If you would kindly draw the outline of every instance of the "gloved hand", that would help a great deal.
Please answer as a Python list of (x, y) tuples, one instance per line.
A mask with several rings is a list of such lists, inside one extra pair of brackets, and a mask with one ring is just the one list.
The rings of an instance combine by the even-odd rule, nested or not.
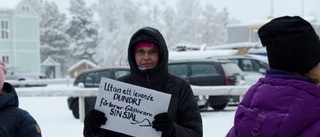
[(5, 66), (4, 62), (0, 61), (0, 90), (2, 90), (4, 83), (5, 77), (6, 72), (7, 74), (7, 70)]
[(101, 131), (100, 126), (105, 124), (107, 120), (107, 118), (106, 118), (104, 113), (100, 111), (94, 109), (90, 111), (89, 110), (88, 114), (86, 114), (84, 121), (84, 134), (85, 136), (91, 134), (96, 135), (100, 134)]
[(159, 113), (161, 114), (157, 114), (154, 118), (154, 121), (152, 123), (152, 127), (157, 131), (162, 131), (162, 133), (166, 135), (170, 135), (174, 133), (174, 127), (172, 119), (169, 117), (168, 113)]

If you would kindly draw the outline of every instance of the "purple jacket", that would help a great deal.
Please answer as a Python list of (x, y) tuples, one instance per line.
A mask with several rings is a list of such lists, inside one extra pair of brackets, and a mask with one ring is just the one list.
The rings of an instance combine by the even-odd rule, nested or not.
[(234, 125), (226, 136), (229, 137), (320, 137), (320, 87), (315, 84), (314, 82), (307, 78), (283, 71), (271, 69), (267, 71), (265, 78), (261, 78), (258, 82), (249, 89), (239, 105), (235, 115)]

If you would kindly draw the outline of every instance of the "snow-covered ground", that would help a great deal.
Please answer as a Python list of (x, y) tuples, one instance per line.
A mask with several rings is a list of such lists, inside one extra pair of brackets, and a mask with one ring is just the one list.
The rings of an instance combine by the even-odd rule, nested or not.
[[(37, 121), (42, 129), (42, 133), (43, 137), (82, 137), (83, 127), (83, 123), (73, 117), (71, 112), (67, 106), (67, 97), (19, 97), (20, 104), (20, 108), (27, 110)], [(203, 112), (201, 113), (203, 120), (203, 129), (204, 137), (224, 137), (233, 124), (233, 119), (236, 107), (227, 107), (224, 111), (216, 112), (215, 111)]]

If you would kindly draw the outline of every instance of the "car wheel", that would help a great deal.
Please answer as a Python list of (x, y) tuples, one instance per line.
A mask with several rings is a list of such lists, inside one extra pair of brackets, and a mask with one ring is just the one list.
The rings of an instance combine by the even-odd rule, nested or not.
[(72, 112), (73, 116), (77, 119), (79, 119), (79, 106), (78, 102), (74, 102), (71, 107)]
[(227, 105), (227, 103), (223, 104), (211, 106), (215, 111), (220, 111), (224, 109)]
[(205, 105), (203, 105), (199, 106), (200, 113), (201, 112), (206, 112), (207, 111), (209, 107), (209, 103), (207, 101)]
[[(19, 81), (25, 81), (27, 79), (21, 78), (19, 79), (17, 80)], [(17, 87), (27, 87), (27, 85), (19, 85), (19, 83)]]
[(209, 96), (209, 97), (208, 101), (211, 107), (216, 111), (223, 110), (227, 105), (229, 101), (229, 96)]
[[(90, 110), (94, 109), (94, 108), (96, 97), (85, 97), (85, 114), (87, 114)], [(76, 119), (79, 119), (79, 106), (78, 97), (73, 103), (71, 107), (71, 108), (73, 115)]]

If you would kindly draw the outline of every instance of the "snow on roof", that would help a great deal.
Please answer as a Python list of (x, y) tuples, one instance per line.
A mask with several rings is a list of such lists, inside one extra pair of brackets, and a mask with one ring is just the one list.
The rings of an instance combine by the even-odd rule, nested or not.
[(15, 9), (22, 0), (0, 0), (1, 5), (0, 3), (0, 9)]
[(51, 56), (49, 56), (44, 60), (46, 61), (42, 61), (44, 62), (40, 64), (43, 65), (48, 66), (51, 65), (60, 65), (60, 63), (58, 63), (51, 58)]
[(83, 64), (87, 64), (91, 66), (91, 67), (98, 68), (99, 66), (92, 62), (88, 60), (84, 59), (80, 61), (74, 65), (69, 68), (68, 71), (69, 72), (75, 69), (79, 66)]
[(169, 60), (173, 60), (186, 59), (202, 59), (213, 56), (231, 55), (235, 55), (238, 51), (239, 50), (229, 50), (225, 49), (223, 50), (213, 50), (197, 51), (188, 51), (182, 52), (170, 51), (169, 54)]
[(236, 49), (244, 47), (250, 48), (255, 47), (262, 47), (262, 46), (258, 44), (261, 42), (239, 42), (241, 43), (236, 43), (223, 45), (213, 46), (207, 47), (207, 50), (211, 50), (222, 49)]
[[(247, 26), (262, 25), (263, 25), (271, 21), (272, 19), (271, 17), (270, 19), (266, 19), (254, 20), (242, 23), (230, 24), (227, 25), (227, 27), (232, 27)], [(315, 16), (303, 16), (305, 17), (301, 17), (312, 24), (316, 22), (317, 20)]]

